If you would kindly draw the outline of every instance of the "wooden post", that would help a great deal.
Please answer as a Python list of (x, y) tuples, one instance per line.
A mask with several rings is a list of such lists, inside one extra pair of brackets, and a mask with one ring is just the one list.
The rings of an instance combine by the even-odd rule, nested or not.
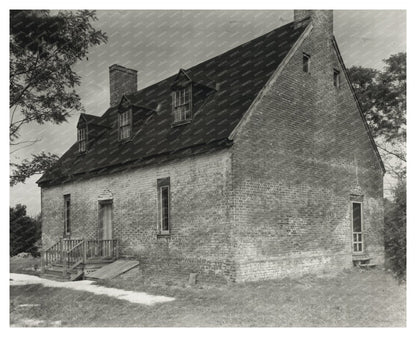
[(63, 241), (61, 237), (60, 242), (60, 263), (63, 263)]
[(63, 251), (63, 277), (66, 278), (67, 276), (67, 252), (65, 251)]
[(83, 264), (85, 264), (87, 259), (86, 256), (86, 252), (87, 254), (86, 249), (87, 249), (86, 245), (86, 241), (84, 237), (83, 242), (82, 248), (83, 252)]
[(42, 275), (45, 271), (45, 262), (46, 254), (44, 249), (42, 249), (41, 252), (41, 265), (40, 267)]

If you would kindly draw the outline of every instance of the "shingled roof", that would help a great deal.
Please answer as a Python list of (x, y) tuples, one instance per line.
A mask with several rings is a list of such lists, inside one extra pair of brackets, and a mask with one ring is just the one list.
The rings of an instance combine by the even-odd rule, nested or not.
[(96, 126), (94, 135), (89, 140), (87, 153), (79, 154), (77, 142), (61, 157), (59, 161), (38, 180), (39, 186), (52, 185), (69, 181), (79, 177), (88, 177), (117, 171), (123, 169), (158, 163), (174, 158), (208, 151), (212, 151), (232, 145), (229, 136), (261, 90), (305, 29), (305, 25), (297, 26), (292, 22), (184, 71), (194, 84), (204, 86), (211, 90), (201, 104), (193, 107), (192, 123), (172, 127), (173, 121), (171, 99), (172, 85), (179, 74), (177, 74), (123, 98), (133, 107), (133, 136), (129, 142), (118, 142), (117, 113), (118, 107), (111, 107), (99, 118), (83, 114)]

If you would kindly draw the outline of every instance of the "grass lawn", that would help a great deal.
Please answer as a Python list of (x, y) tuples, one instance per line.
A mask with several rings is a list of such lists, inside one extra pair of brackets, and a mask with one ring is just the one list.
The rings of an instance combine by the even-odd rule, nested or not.
[(10, 286), (10, 301), (11, 325), (18, 326), (173, 326), (232, 326), (236, 327), (263, 326), (281, 327), (294, 326), (298, 327), (315, 326), (405, 326), (406, 298), (406, 287), (397, 283), (391, 275), (380, 269), (365, 271), (353, 269), (332, 277), (323, 277), (307, 276), (296, 279), (286, 279), (229, 285), (199, 285), (192, 287), (160, 284), (150, 285), (143, 282), (120, 278), (100, 283), (104, 285), (131, 290), (144, 291), (150, 294), (172, 296), (177, 299), (172, 302), (149, 306), (134, 304), (114, 298), (66, 289), (48, 288), (38, 285)]

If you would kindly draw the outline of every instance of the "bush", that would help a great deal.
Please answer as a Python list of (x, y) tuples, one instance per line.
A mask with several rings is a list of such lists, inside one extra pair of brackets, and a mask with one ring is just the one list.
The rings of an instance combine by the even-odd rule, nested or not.
[(398, 183), (394, 192), (394, 202), (385, 199), (385, 240), (386, 262), (388, 268), (392, 270), (400, 281), (404, 281), (406, 278), (406, 201), (406, 181), (404, 180)]
[(41, 224), (39, 219), (35, 219), (26, 215), (26, 206), (24, 205), (18, 204), (14, 207), (10, 207), (10, 256), (14, 256), (22, 252), (26, 252), (30, 253), (34, 256), (38, 255), (37, 247), (35, 245), (38, 240), (40, 240), (41, 234)]

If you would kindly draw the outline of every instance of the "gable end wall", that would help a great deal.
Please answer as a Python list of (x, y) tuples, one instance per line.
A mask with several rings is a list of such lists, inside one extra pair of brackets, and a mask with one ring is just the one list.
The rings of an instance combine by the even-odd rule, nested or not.
[[(313, 28), (283, 69), (277, 80), (261, 99), (234, 139), (232, 162), (234, 203), (233, 239), (236, 247), (237, 280), (241, 281), (281, 277), (314, 272), (333, 272), (352, 266), (352, 240), (350, 210), (350, 193), (364, 194), (364, 227), (366, 252), (375, 263), (384, 263), (383, 240), (383, 174), (344, 74), (339, 63), (330, 38), (323, 37), (319, 28)], [(302, 52), (311, 55), (311, 74), (302, 71)], [(341, 87), (337, 89), (333, 84), (333, 68), (341, 70)]]

